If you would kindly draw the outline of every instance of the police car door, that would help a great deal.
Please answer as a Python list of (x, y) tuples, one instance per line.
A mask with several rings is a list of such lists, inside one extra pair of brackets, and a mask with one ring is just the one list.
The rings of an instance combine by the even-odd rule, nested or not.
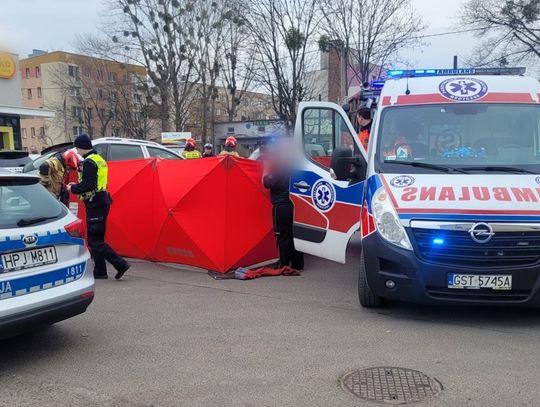
[(360, 143), (353, 127), (342, 108), (335, 104), (323, 102), (305, 102), (300, 104), (295, 129), (295, 144), (302, 149), (297, 168), (291, 177), (290, 196), (294, 206), (294, 242), (297, 250), (317, 256), (344, 263), (347, 245), (351, 237), (361, 226), (361, 212), (364, 190), (364, 181), (349, 185), (349, 181), (339, 181), (332, 178), (330, 170), (332, 152), (338, 147), (349, 146), (353, 151), (353, 155), (365, 163), (367, 155)]

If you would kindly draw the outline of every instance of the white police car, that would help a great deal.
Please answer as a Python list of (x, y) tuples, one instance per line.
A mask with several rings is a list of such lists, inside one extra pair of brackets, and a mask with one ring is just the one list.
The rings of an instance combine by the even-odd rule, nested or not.
[(39, 184), (39, 178), (32, 175), (13, 173), (0, 168), (0, 339), (12, 336), (66, 319), (84, 312), (92, 301), (94, 296), (94, 279), (90, 267), (90, 254), (85, 244), (83, 224)]

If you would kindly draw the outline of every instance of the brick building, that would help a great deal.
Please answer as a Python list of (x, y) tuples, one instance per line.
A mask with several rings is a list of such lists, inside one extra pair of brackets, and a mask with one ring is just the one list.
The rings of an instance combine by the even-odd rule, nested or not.
[(147, 134), (125, 134), (136, 132), (136, 127), (128, 125), (128, 120), (134, 123), (146, 118), (141, 116), (145, 107), (145, 99), (140, 88), (141, 83), (146, 80), (146, 71), (144, 67), (60, 51), (47, 53), (43, 51), (35, 50), (28, 58), (21, 60), (21, 80), (22, 102), (23, 106), (35, 109), (47, 108), (57, 113), (55, 118), (41, 118), (23, 119), (21, 123), (22, 143), (24, 147), (33, 152), (39, 151), (44, 147), (73, 140), (77, 135), (86, 132), (95, 138), (105, 136), (119, 136), (145, 138)]

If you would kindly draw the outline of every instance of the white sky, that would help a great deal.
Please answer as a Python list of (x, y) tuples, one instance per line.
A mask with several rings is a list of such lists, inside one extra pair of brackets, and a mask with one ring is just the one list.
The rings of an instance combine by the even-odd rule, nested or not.
[[(34, 48), (51, 51), (58, 50), (72, 50), (72, 45), (75, 35), (98, 31), (97, 26), (104, 9), (104, 0), (0, 0), (0, 8), (2, 16), (2, 24), (0, 24), (0, 48), (6, 48), (18, 53), (23, 59)], [(463, 58), (470, 54), (474, 44), (478, 41), (470, 34), (460, 34), (426, 39), (429, 44), (413, 51), (408, 51), (402, 55), (415, 67), (442, 67), (451, 66), (453, 54)], [(464, 0), (412, 0), (414, 5), (429, 25), (426, 34), (439, 33), (463, 29), (456, 17), (458, 11)]]

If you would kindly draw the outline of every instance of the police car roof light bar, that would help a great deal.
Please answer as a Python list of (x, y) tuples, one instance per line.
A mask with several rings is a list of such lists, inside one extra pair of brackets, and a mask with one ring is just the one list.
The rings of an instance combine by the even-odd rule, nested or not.
[(388, 79), (408, 78), (421, 77), (444, 76), (467, 75), (507, 75), (520, 76), (524, 75), (526, 71), (526, 67), (511, 67), (507, 68), (471, 68), (449, 69), (427, 69), (405, 70), (388, 70), (387, 75)]

